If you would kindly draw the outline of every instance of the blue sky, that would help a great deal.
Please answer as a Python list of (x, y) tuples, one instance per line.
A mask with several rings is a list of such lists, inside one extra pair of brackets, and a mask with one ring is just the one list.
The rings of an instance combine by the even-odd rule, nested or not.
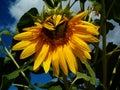
[(15, 18), (12, 18), (9, 12), (9, 9), (8, 9), (10, 2), (12, 2), (16, 0), (11, 0), (5, 1), (7, 0), (1, 0), (0, 7), (0, 12), (1, 10), (0, 17), (0, 31), (4, 29), (9, 29), (8, 25), (14, 22), (15, 20)]

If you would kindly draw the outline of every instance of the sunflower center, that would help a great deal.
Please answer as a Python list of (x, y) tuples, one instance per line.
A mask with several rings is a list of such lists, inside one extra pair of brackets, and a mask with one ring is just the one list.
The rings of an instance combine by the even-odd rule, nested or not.
[(43, 30), (45, 31), (43, 31), (45, 34), (47, 36), (51, 39), (53, 40), (54, 38), (54, 40), (64, 38), (66, 33), (66, 25), (68, 21), (68, 20), (65, 16), (59, 15), (55, 15), (57, 14), (54, 15), (49, 17), (44, 21), (43, 25), (44, 29)]

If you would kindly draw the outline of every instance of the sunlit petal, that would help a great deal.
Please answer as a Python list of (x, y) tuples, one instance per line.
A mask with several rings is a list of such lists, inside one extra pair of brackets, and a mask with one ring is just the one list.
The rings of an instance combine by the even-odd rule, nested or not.
[(22, 40), (33, 39), (37, 38), (39, 34), (31, 32), (25, 32), (18, 34), (14, 36), (14, 39), (17, 40)]
[(56, 76), (59, 76), (59, 60), (58, 53), (55, 49), (55, 51), (53, 51), (52, 58), (52, 65), (55, 72)]
[(75, 33), (74, 35), (80, 38), (85, 41), (92, 42), (99, 42), (99, 38), (98, 40), (96, 37), (89, 34), (83, 34)]
[(45, 59), (47, 55), (49, 49), (49, 45), (45, 44), (44, 43), (42, 49), (38, 52), (36, 54), (34, 65), (33, 70), (37, 70), (41, 64)]
[(36, 52), (36, 48), (37, 42), (34, 42), (32, 43), (23, 50), (20, 56), (20, 59), (22, 59), (26, 58), (30, 56)]
[(75, 58), (75, 57), (72, 52), (70, 48), (66, 45), (64, 45), (63, 49), (63, 53), (65, 57), (65, 58), (70, 70), (74, 73), (76, 73), (77, 72), (75, 67), (76, 67), (74, 63), (76, 59)]
[(52, 55), (50, 54), (53, 54), (49, 52), (48, 56), (46, 56), (46, 60), (43, 61), (43, 67), (46, 74), (48, 71), (49, 71), (51, 63)]
[(63, 49), (61, 48), (64, 48), (60, 46), (59, 48), (58, 46), (58, 53), (59, 57), (58, 55), (59, 59), (59, 63), (61, 68), (65, 75), (69, 74), (68, 73), (68, 70), (67, 65), (64, 54), (63, 53)]
[[(87, 25), (76, 25), (76, 27), (79, 27), (80, 29), (79, 30), (81, 30), (83, 33), (84, 31), (82, 31), (82, 30), (85, 30), (85, 32), (89, 32), (90, 34), (97, 35), (99, 34), (98, 30), (96, 30), (96, 29), (90, 26)], [(81, 29), (82, 28), (82, 29)]]
[(55, 26), (57, 26), (59, 24), (62, 17), (62, 15), (57, 15), (56, 20)]
[(23, 40), (19, 42), (12, 47), (12, 50), (21, 50), (28, 46), (30, 43), (31, 45), (31, 41), (25, 40), (27, 41)]
[(79, 47), (81, 50), (85, 50), (86, 51), (91, 52), (91, 50), (89, 46), (88, 47), (87, 43), (82, 40), (78, 37), (74, 35), (73, 35), (70, 41), (75, 45)]
[(91, 59), (91, 57), (90, 53), (89, 53), (86, 51), (84, 51), (84, 56), (89, 59)]
[(71, 19), (70, 22), (72, 22), (80, 20), (88, 14), (88, 11), (87, 10), (83, 12), (78, 14)]

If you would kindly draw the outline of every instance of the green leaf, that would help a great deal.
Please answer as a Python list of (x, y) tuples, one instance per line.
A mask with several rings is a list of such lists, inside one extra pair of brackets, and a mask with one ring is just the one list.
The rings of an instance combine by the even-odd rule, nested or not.
[(30, 27), (30, 26), (34, 25), (34, 23), (37, 19), (37, 17), (36, 17), (38, 14), (38, 12), (36, 8), (31, 8), (30, 10), (23, 15), (17, 25), (17, 26), (19, 30), (19, 32), (22, 32), (22, 29), (26, 27)]
[(4, 76), (6, 77), (6, 78), (10, 80), (13, 79), (14, 79), (19, 76), (20, 72), (22, 71), (26, 71), (27, 69), (31, 69), (32, 68), (29, 64), (34, 61), (33, 60), (32, 58), (30, 61), (26, 62), (27, 63), (22, 66), (20, 66), (22, 67)]
[(90, 76), (94, 77), (95, 78), (96, 77), (95, 73), (87, 61), (86, 61), (85, 65), (86, 67), (89, 72)]
[(51, 9), (52, 7), (52, 9), (58, 6), (59, 3), (61, 3), (61, 1), (68, 1), (66, 0), (43, 0), (45, 3), (47, 7)]
[(87, 61), (85, 64), (85, 65), (91, 77), (90, 82), (91, 84), (95, 85), (96, 81), (96, 77), (95, 73)]
[(87, 81), (89, 81), (91, 77), (86, 75), (87, 74), (85, 74), (78, 72), (77, 73), (77, 78), (79, 79), (83, 79)]
[(16, 70), (11, 73), (7, 75), (4, 76), (9, 80), (14, 79), (19, 76), (20, 70)]
[(72, 85), (72, 90), (78, 90), (77, 87), (73, 86)]
[(101, 11), (102, 8), (101, 3), (100, 3), (96, 1), (92, 2), (94, 3), (94, 10), (99, 11)]
[(4, 76), (9, 79), (9, 80), (14, 79), (19, 76), (20, 72), (23, 71), (27, 70), (29, 67), (30, 66), (26, 67), (23, 66), (22, 68), (18, 69), (7, 75)]
[[(120, 24), (120, 12), (119, 11), (120, 7), (119, 3), (120, 5), (120, 0), (108, 0), (110, 1), (106, 0), (106, 9), (107, 15), (109, 13), (108, 17), (106, 18), (111, 19), (118, 20)], [(109, 12), (109, 10), (110, 10), (110, 11)]]
[(0, 32), (0, 36), (3, 34), (12, 36), (12, 33), (8, 30), (2, 30), (4, 31)]
[(2, 81), (0, 86), (0, 90), (8, 90), (8, 89), (12, 83), (13, 80), (9, 80), (6, 76), (2, 76)]
[(56, 83), (57, 82), (50, 82), (46, 84), (43, 84), (35, 83), (35, 86), (46, 89), (50, 87)]
[(56, 1), (58, 0), (43, 0), (48, 8), (54, 8), (58, 5), (59, 1), (60, 0)]
[(48, 89), (49, 90), (62, 90), (61, 86), (59, 85), (55, 86), (53, 86)]

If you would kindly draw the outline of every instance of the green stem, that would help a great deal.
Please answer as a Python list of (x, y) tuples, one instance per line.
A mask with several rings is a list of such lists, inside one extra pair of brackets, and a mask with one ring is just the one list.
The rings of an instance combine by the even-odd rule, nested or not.
[[(119, 75), (117, 73), (119, 72), (116, 72), (116, 69), (119, 67), (120, 63), (120, 56), (119, 54), (118, 60), (114, 68), (112, 73), (112, 77), (109, 83), (109, 89), (115, 87), (114, 85), (118, 86), (117, 85), (118, 82), (115, 81), (115, 77), (118, 78), (115, 76)], [(117, 88), (117, 90), (118, 90), (118, 89)]]
[(18, 84), (11, 84), (14, 86), (23, 87), (28, 89), (29, 87), (24, 85)]
[[(95, 51), (94, 58), (93, 62), (94, 60), (93, 65), (95, 65), (99, 62), (96, 60), (98, 60), (99, 48), (99, 44), (98, 42), (95, 46)], [(99, 39), (99, 36), (98, 37)]]
[(84, 11), (84, 3), (79, 0), (81, 12)]
[[(6, 52), (11, 59), (19, 70), (20, 67), (12, 55), (4, 45), (4, 48)], [(35, 90), (34, 86), (30, 83), (29, 79), (28, 79), (23, 71), (21, 71), (21, 73), (22, 75), (29, 84), (32, 89), (33, 90)]]
[(111, 5), (108, 10), (106, 15), (106, 19), (108, 17), (113, 6), (116, 0), (112, 0), (114, 1), (111, 3)]
[(76, 2), (76, 0), (73, 0), (75, 1), (71, 4), (70, 9)]
[(65, 90), (70, 90), (68, 82), (67, 77), (64, 73), (63, 75), (63, 81), (65, 86)]
[(91, 22), (93, 12), (92, 12), (94, 8), (92, 7), (94, 6), (90, 7), (90, 12), (88, 20), (88, 22)]
[(103, 44), (102, 45), (103, 53), (102, 51), (102, 55), (103, 69), (103, 84), (105, 88), (104, 90), (107, 90), (107, 84), (106, 86), (107, 82), (107, 65), (106, 52), (106, 17), (105, 4), (105, 0), (102, 0), (102, 8), (101, 21), (101, 29), (103, 32), (102, 31), (103, 36), (102, 41)]
[(72, 88), (72, 86), (78, 79), (78, 77), (77, 77), (72, 81), (71, 86)]

